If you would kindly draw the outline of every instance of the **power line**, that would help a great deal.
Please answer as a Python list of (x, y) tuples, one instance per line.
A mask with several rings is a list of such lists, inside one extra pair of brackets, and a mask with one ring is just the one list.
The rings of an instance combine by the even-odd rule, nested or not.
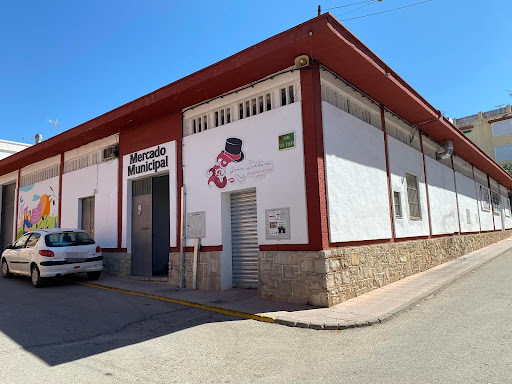
[(339, 20), (341, 21), (345, 21), (358, 19), (381, 14), (390, 12), (406, 8), (422, 4), (433, 1), (431, 0), (428, 0), (424, 1), (416, 3), (401, 7), (388, 10), (375, 13), (369, 14), (362, 16), (345, 19)]
[(366, 1), (365, 1), (353, 3), (346, 5), (334, 7), (324, 9), (321, 11), (328, 11), (328, 10), (344, 8), (349, 7), (355, 5), (367, 3), (371, 3), (377, 1), (383, 1), (381, 0), (368, 0)]
[(355, 9), (342, 14), (340, 14), (340, 16), (355, 12), (363, 8), (373, 4), (377, 2), (378, 2), (378, 0), (374, 0), (362, 6)]

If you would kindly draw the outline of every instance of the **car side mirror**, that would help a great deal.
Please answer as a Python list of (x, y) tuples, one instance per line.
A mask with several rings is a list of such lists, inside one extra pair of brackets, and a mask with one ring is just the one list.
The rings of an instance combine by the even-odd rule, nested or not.
[(14, 249), (14, 247), (10, 244), (8, 245), (7, 245), (6, 249)]

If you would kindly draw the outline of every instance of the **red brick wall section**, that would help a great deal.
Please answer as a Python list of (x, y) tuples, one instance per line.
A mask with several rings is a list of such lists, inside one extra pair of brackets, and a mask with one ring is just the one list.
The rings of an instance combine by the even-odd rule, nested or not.
[(307, 199), (309, 245), (311, 250), (316, 250), (329, 249), (329, 235), (326, 194), (324, 164), (324, 154), (321, 97), (320, 73), (318, 68), (304, 69), (300, 74), (302, 98), (302, 110), (305, 162), (306, 195)]
[[(119, 164), (118, 187), (118, 249), (121, 249), (122, 231), (122, 189), (123, 171), (122, 156), (170, 141), (177, 140), (177, 187), (178, 199), (177, 204), (178, 216), (176, 219), (179, 226), (179, 218), (181, 214), (181, 196), (182, 174), (182, 163), (181, 159), (182, 153), (182, 114), (180, 112), (155, 120), (120, 133), (119, 140)], [(177, 239), (179, 248), (180, 239), (178, 231)]]

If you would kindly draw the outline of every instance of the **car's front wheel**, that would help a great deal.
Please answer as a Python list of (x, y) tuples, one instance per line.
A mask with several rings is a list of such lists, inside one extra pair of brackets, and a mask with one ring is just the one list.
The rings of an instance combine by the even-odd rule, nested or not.
[(94, 271), (92, 272), (87, 272), (87, 276), (89, 280), (98, 280), (101, 274), (101, 271)]
[(40, 275), (40, 272), (37, 266), (35, 265), (33, 265), (31, 269), (31, 277), (32, 283), (35, 288), (38, 288), (43, 286), (43, 280)]
[(2, 259), (2, 276), (5, 278), (9, 278), (13, 275), (9, 272), (9, 268), (7, 262), (4, 257), (4, 259)]

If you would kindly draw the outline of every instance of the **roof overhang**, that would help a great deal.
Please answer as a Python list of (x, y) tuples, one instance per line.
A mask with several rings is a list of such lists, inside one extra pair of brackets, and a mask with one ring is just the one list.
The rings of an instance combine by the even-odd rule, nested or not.
[(236, 54), (111, 111), (0, 161), (0, 174), (6, 174), (30, 164), (102, 138), (130, 129), (172, 113), (180, 113), (185, 108), (215, 97), (258, 80), (293, 65), (296, 56), (306, 54), (317, 62), (325, 66), (378, 102), (413, 125), (420, 125), (421, 130), (439, 142), (452, 140), (456, 154), (469, 162), (508, 188), (512, 188), (512, 178), (502, 168), (466, 137), (376, 55), (331, 15), (327, 13), (317, 17), (244, 50)]

